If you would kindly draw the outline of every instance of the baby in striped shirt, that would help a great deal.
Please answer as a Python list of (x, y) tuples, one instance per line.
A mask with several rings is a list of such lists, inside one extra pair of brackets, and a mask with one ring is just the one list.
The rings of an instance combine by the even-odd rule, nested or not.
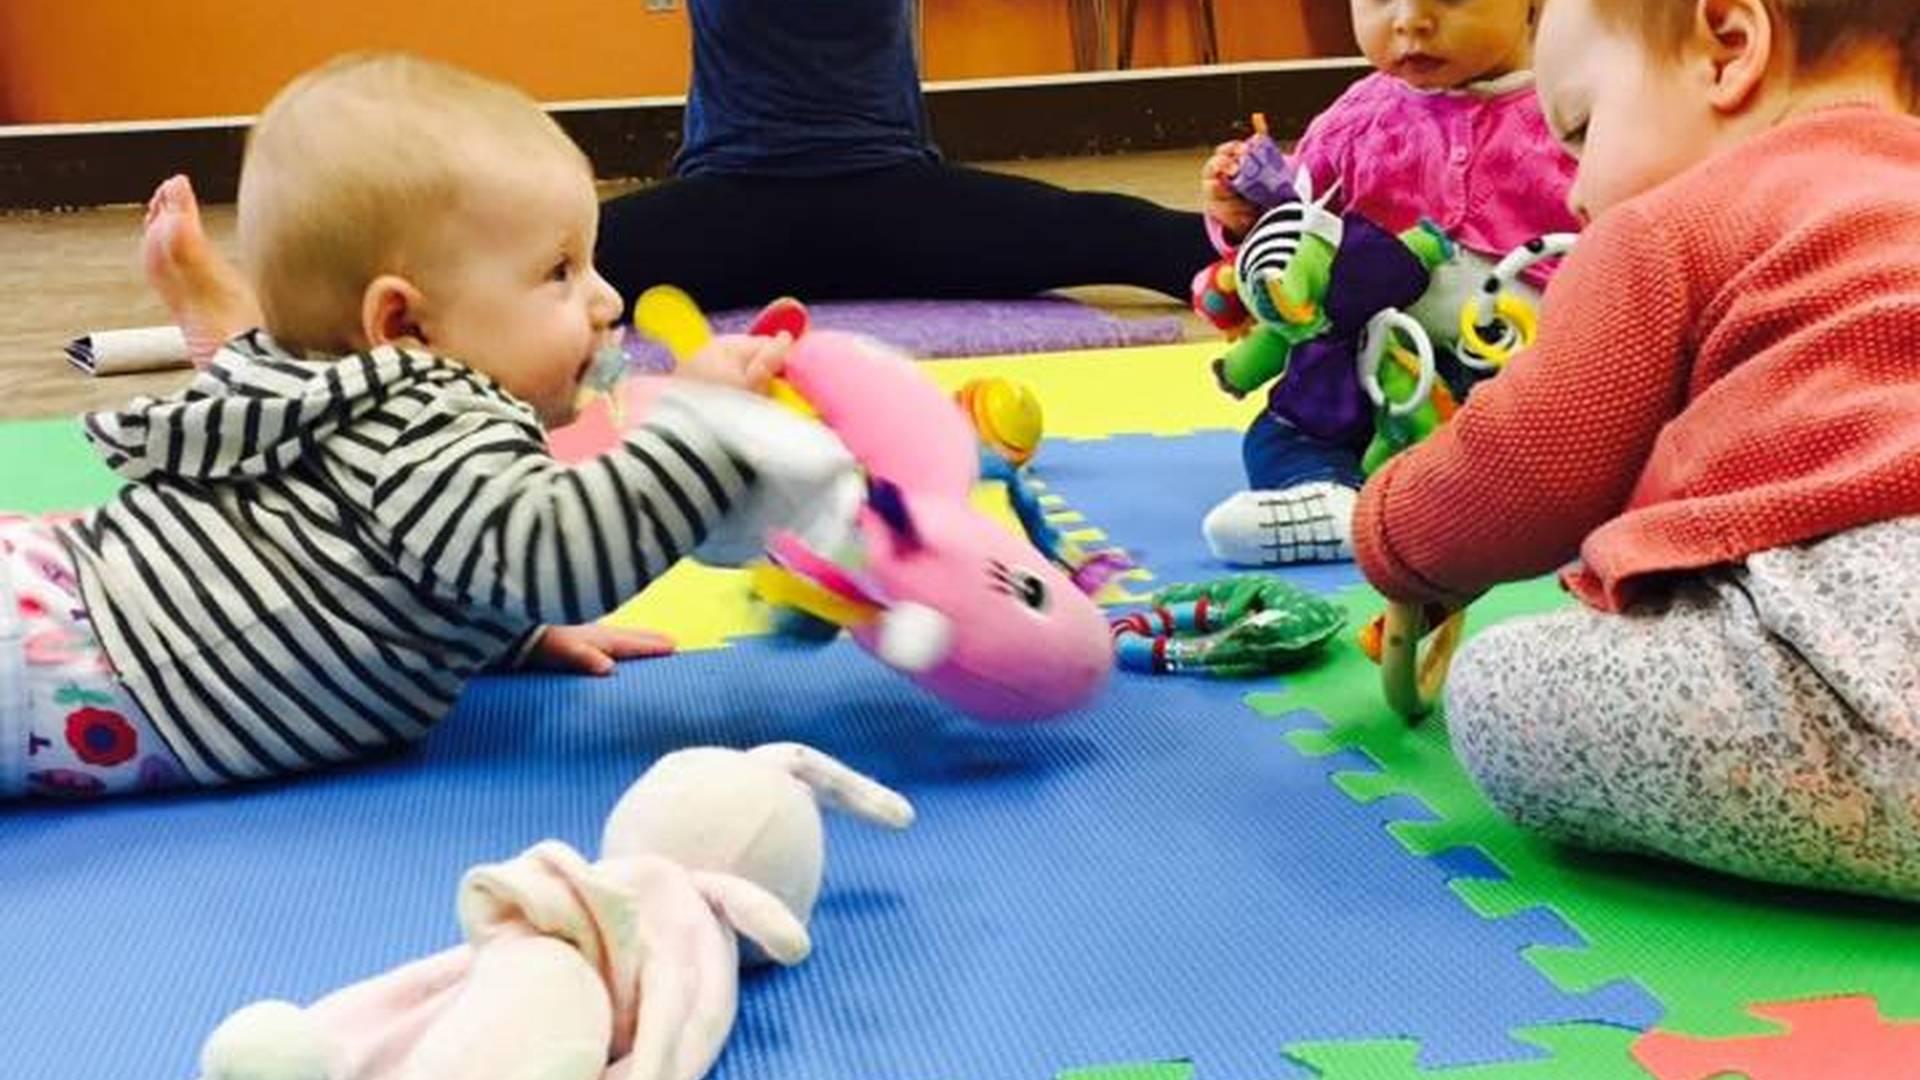
[(724, 337), (684, 368), (687, 376), (616, 450), (571, 467), (549, 456), (544, 431), (569, 421), (597, 351), (608, 344), (622, 301), (592, 267), (598, 208), (587, 160), (548, 116), (521, 93), (454, 69), (400, 55), (342, 59), (296, 80), (263, 113), (249, 141), (237, 203), (245, 281), (206, 248), (184, 180), (158, 194), (151, 228), (186, 230), (149, 245), (150, 274), (200, 341), (210, 326), (260, 326), (224, 341), (184, 392), (86, 418), (86, 435), (128, 485), (106, 507), (67, 522), (0, 518), (0, 794), (87, 796), (285, 776), (387, 752), (425, 737), (475, 674), (540, 657), (560, 666), (607, 671), (615, 658), (660, 651), (658, 640), (588, 627), (689, 553), (720, 563), (751, 558), (768, 528), (843, 529), (861, 488), (851, 458), (833, 437), (751, 393), (778, 371), (782, 342)]

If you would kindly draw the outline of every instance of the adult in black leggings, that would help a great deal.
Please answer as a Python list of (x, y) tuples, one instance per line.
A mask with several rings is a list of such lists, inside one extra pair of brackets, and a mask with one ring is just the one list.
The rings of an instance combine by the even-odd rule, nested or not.
[(628, 302), (654, 283), (679, 284), (708, 309), (752, 306), (785, 294), (811, 300), (900, 297), (947, 298), (1018, 296), (1074, 285), (1127, 283), (1185, 300), (1193, 273), (1213, 258), (1199, 217), (1127, 196), (1070, 192), (1044, 183), (944, 164), (927, 137), (908, 0), (689, 0), (695, 50), (684, 146), (676, 161), (676, 178), (604, 203), (596, 262)]

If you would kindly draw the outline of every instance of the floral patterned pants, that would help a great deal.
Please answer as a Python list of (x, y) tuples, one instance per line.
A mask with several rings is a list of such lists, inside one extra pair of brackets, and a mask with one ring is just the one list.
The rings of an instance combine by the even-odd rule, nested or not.
[(0, 799), (33, 794), (71, 799), (179, 786), (188, 782), (186, 773), (114, 674), (91, 630), (70, 558), (54, 531), (55, 521), (0, 514)]
[(1493, 803), (1519, 823), (1575, 845), (1662, 855), (1761, 880), (1920, 899), (1920, 517), (1856, 529), (1809, 544), (1759, 553), (1739, 565), (1690, 576), (1667, 589), (1662, 599), (1616, 615), (1583, 609), (1500, 624), (1479, 635), (1458, 655), (1448, 695), (1448, 723), (1456, 753)]

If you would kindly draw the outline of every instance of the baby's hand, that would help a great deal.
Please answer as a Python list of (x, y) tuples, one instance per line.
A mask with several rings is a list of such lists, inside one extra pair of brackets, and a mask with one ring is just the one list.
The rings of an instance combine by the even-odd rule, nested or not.
[(730, 513), (715, 523), (693, 554), (707, 565), (737, 567), (761, 556), (772, 534), (790, 530), (815, 549), (834, 550), (846, 537), (865, 499), (866, 483), (848, 449), (829, 429), (765, 398), (727, 388), (681, 383), (663, 393), (658, 408), (688, 413), (724, 448), (748, 466), (757, 479), (744, 499), (735, 502)]
[(1244, 140), (1234, 140), (1219, 144), (1205, 163), (1202, 170), (1203, 193), (1207, 198), (1221, 197), (1233, 194), (1230, 181), (1237, 173), (1246, 153), (1247, 145)]
[(605, 676), (612, 673), (618, 660), (660, 657), (673, 654), (675, 647), (673, 640), (661, 634), (644, 631), (629, 631), (593, 624), (574, 626), (548, 626), (520, 665), (523, 669), (581, 673)]
[(783, 332), (773, 337), (734, 335), (717, 335), (708, 345), (678, 366), (677, 375), (693, 380), (766, 394), (770, 382), (782, 371), (785, 356), (794, 341), (789, 334)]
[(1247, 142), (1237, 140), (1220, 144), (1202, 168), (1202, 196), (1205, 213), (1222, 225), (1230, 236), (1238, 237), (1251, 228), (1258, 218), (1258, 209), (1233, 189), (1231, 181), (1238, 174), (1247, 151)]

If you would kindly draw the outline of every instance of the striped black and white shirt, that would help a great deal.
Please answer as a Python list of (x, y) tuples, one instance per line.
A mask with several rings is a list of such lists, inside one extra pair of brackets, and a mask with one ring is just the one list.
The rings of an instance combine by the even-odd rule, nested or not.
[(485, 377), (455, 362), (390, 347), (342, 359), (297, 358), (257, 333), (235, 339), (183, 393), (86, 418), (87, 436), (128, 484), (112, 502), (68, 530), (93, 627), (122, 680), (196, 781), (212, 784), (287, 774), (375, 754), (418, 739), (447, 712), (471, 675), (513, 653), (542, 625), (587, 622), (613, 609), (690, 552), (755, 478), (690, 409), (658, 410), (615, 451), (573, 467), (554, 461), (532, 410)]

